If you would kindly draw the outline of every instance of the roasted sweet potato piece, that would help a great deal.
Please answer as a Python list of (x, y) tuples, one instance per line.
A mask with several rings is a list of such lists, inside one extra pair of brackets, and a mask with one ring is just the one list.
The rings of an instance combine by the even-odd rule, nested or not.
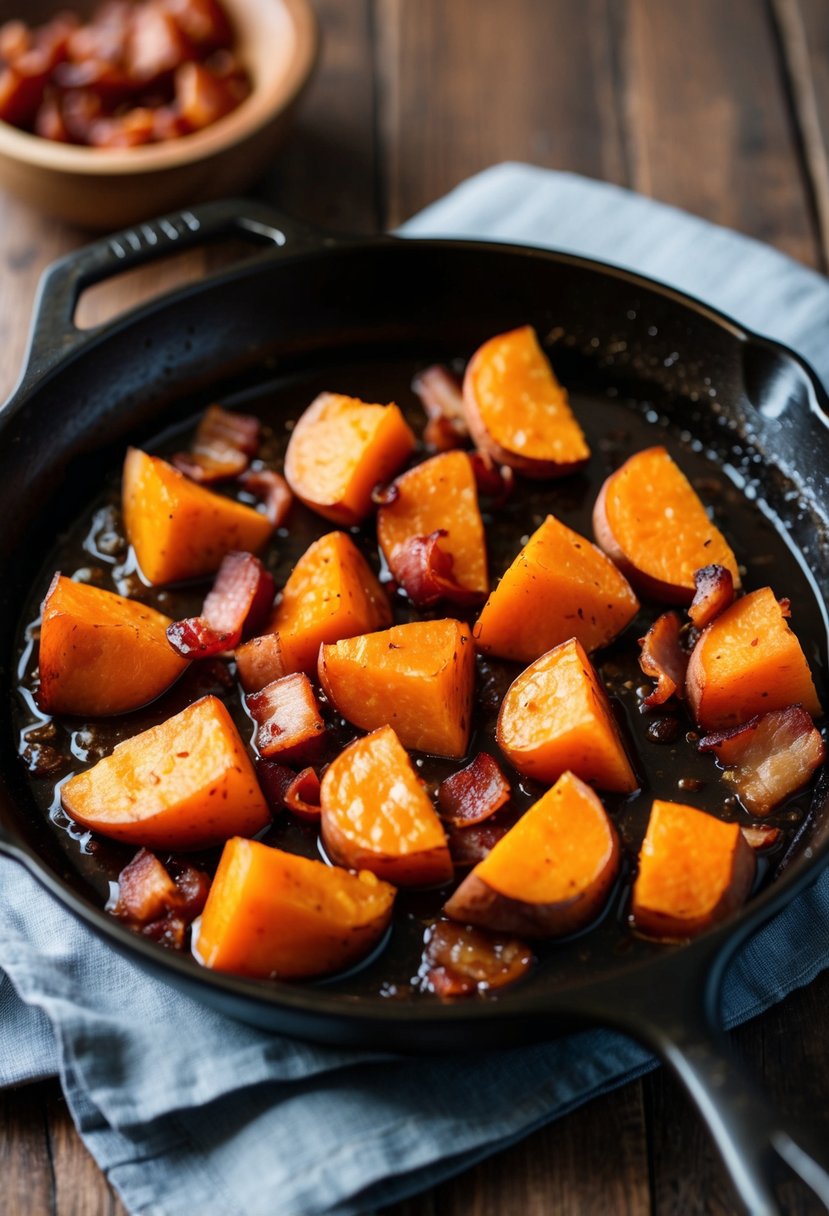
[(408, 623), (321, 647), (318, 676), (329, 699), (340, 714), (360, 728), (370, 731), (387, 724), (393, 726), (404, 746), (426, 752), (460, 758), (466, 754), (470, 732), (475, 673), (474, 648), (468, 626), (451, 619)]
[(313, 510), (331, 520), (349, 526), (360, 522), (372, 509), (371, 492), (376, 485), (387, 482), (404, 463), (414, 447), (415, 438), (396, 405), (368, 404), (358, 399), (332, 393), (322, 393), (304, 412), (295, 425), (286, 452), (284, 468), (286, 478), (295, 495)]
[(610, 642), (630, 623), (640, 606), (626, 579), (599, 549), (550, 514), (527, 542), (490, 595), (473, 630), (477, 646), (482, 652), (527, 663), (566, 640), (575, 636), (588, 652)]
[(378, 580), (350, 538), (344, 532), (332, 532), (315, 541), (298, 561), (286, 584), (267, 628), (278, 636), (284, 674), (298, 671), (315, 672), (321, 645), (383, 628), (391, 623), (392, 615), (388, 600)]
[(693, 625), (698, 629), (703, 629), (734, 602), (734, 581), (731, 571), (723, 566), (712, 564), (695, 571), (694, 578), (696, 589), (694, 597), (688, 609), (688, 615)]
[(396, 889), (367, 872), (356, 874), (246, 839), (234, 838), (226, 843), (202, 916), (194, 953), (203, 964), (216, 970), (254, 977), (290, 979), (311, 978), (347, 969), (371, 951), (379, 942), (389, 926)]
[(399, 560), (410, 542), (438, 531), (443, 533), (439, 541), (440, 549), (452, 558), (451, 576), (461, 589), (482, 600), (488, 592), (487, 558), (483, 526), (479, 509), (476, 483), (470, 458), (464, 451), (447, 451), (421, 463), (398, 477), (394, 483), (397, 492), (390, 503), (379, 508), (377, 519), (378, 540), (393, 577), (409, 592), (409, 585), (404, 564)]
[(725, 539), (709, 518), (704, 506), (688, 480), (663, 447), (657, 446), (636, 453), (604, 482), (593, 511), (593, 528), (597, 542), (641, 594), (669, 603), (690, 604), (696, 592), (695, 572), (706, 565), (715, 564), (725, 567), (732, 575), (734, 586), (739, 589), (740, 581), (736, 559)]
[(38, 705), (46, 713), (101, 717), (129, 712), (159, 697), (181, 674), (188, 664), (171, 650), (165, 635), (170, 619), (151, 607), (87, 584), (78, 583), (56, 573), (44, 602), (40, 637)]
[(753, 815), (766, 815), (809, 781), (826, 756), (825, 745), (810, 716), (801, 706), (792, 706), (755, 717), (744, 724), (703, 738), (698, 745), (700, 751), (712, 752), (727, 769), (724, 775), (734, 786), (742, 803)]
[(164, 722), (118, 744), (112, 753), (88, 770), (74, 776), (61, 787), (61, 799), (64, 810), (75, 821), (106, 836), (145, 847), (187, 851), (210, 847), (235, 835), (253, 835), (269, 822), (269, 810), (258, 784), (251, 760), (224, 704), (215, 697), (206, 696)]
[(246, 697), (246, 704), (257, 725), (256, 747), (262, 757), (277, 758), (288, 764), (311, 758), (317, 754), (324, 735), (325, 727), (311, 683), (305, 673), (294, 673), (267, 684), (261, 691)]
[(698, 809), (677, 803), (654, 800), (639, 860), (639, 871), (633, 888), (632, 911), (634, 922), (639, 931), (653, 937), (676, 940), (695, 936), (736, 911), (751, 892), (756, 869), (754, 852), (736, 823), (726, 823)]
[(235, 652), (235, 658), (240, 681), (246, 693), (255, 693), (273, 681), (285, 675), (279, 637), (275, 634), (265, 634), (251, 639), (237, 648)]
[(421, 969), (429, 986), (439, 996), (445, 999), (466, 996), (502, 987), (515, 982), (527, 974), (533, 963), (533, 954), (529, 947), (517, 938), (491, 934), (452, 922), (440, 920), (426, 931)]
[(327, 768), (321, 784), (321, 839), (330, 859), (352, 869), (366, 869), (397, 886), (429, 886), (449, 882), (454, 874), (444, 829), (407, 753), (391, 727), (385, 726), (350, 744)]
[(442, 781), (438, 789), (438, 802), (442, 819), (456, 827), (463, 827), (483, 822), (505, 805), (509, 801), (511, 793), (509, 784), (496, 760), (486, 752), (480, 752), (471, 763)]
[(273, 529), (267, 518), (249, 507), (214, 493), (192, 482), (166, 461), (131, 447), (126, 458), (123, 476), (123, 513), (126, 532), (144, 576), (153, 584), (162, 584), (200, 577), (215, 572), (226, 554), (233, 550), (254, 552), (264, 545)]
[(589, 459), (590, 449), (570, 407), (566, 390), (557, 381), (532, 327), (525, 326), (494, 337), (482, 345), (471, 358), (464, 377), (463, 396), (469, 430), (478, 447), (498, 462), (513, 467), (528, 477), (547, 478), (562, 476), (581, 468)]
[(445, 905), (446, 914), (459, 921), (502, 932), (513, 932), (530, 937), (563, 936), (583, 928), (597, 917), (606, 902), (619, 869), (620, 853), (617, 835), (597, 795), (571, 772), (567, 772), (533, 805), (464, 880)]
[(639, 661), (641, 669), (645, 675), (657, 680), (656, 688), (644, 700), (644, 704), (650, 707), (661, 706), (673, 695), (684, 698), (688, 656), (680, 641), (682, 623), (677, 613), (672, 611), (661, 614), (650, 628), (645, 636), (639, 639), (641, 650)]
[(768, 586), (744, 596), (714, 620), (702, 633), (690, 657), (686, 685), (687, 697), (694, 719), (706, 732), (746, 722), (755, 715), (799, 703), (815, 718), (822, 713), (808, 663), (797, 638), (787, 624), (788, 604), (782, 605)]
[(638, 783), (628, 758), (606, 694), (581, 644), (574, 638), (545, 653), (516, 678), (504, 697), (498, 719), (497, 740), (507, 758), (519, 772), (543, 782), (552, 784), (567, 770), (604, 790), (626, 793), (636, 790)]

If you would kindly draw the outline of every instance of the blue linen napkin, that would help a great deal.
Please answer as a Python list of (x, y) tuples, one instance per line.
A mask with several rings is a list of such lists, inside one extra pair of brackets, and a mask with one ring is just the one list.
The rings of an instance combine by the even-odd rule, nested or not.
[[(401, 1059), (395, 1056), (317, 1047), (274, 1036), (234, 1023), (157, 982), (101, 944), (40, 889), (19, 866), (0, 858), (0, 1086), (58, 1074), (80, 1134), (132, 1213), (144, 1216), (265, 1216), (349, 1216), (392, 1202), (454, 1174), (589, 1099), (639, 1075), (654, 1064), (645, 1051), (619, 1034), (592, 1030), (547, 1044), (459, 1059)], [(467, 235), (547, 245), (624, 264), (700, 296), (756, 329), (795, 346), (829, 381), (829, 285), (823, 278), (757, 243), (615, 187), (520, 165), (501, 165), (472, 179), (403, 227), (405, 235)], [(753, 1016), (829, 965), (829, 873), (756, 936), (730, 970), (725, 991), (726, 1021), (730, 1026)]]

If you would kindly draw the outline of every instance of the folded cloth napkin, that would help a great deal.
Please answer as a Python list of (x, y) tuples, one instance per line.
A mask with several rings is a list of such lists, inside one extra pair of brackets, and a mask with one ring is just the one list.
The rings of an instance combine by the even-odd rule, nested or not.
[[(547, 1044), (464, 1058), (418, 1059), (317, 1047), (272, 1036), (226, 1019), (142, 973), (83, 929), (16, 864), (2, 859), (0, 873), (0, 1085), (58, 1075), (83, 1139), (131, 1211), (149, 1216), (259, 1216), (362, 1213), (409, 1195), (465, 1168), (596, 1095), (639, 1075), (654, 1064), (645, 1051), (619, 1034), (592, 1030)], [(829, 283), (762, 245), (614, 187), (519, 165), (503, 165), (480, 174), (405, 226), (404, 235), (466, 235), (544, 244), (625, 264), (705, 298), (761, 332), (781, 338), (804, 353), (829, 380)], [(728, 1025), (747, 1019), (814, 977), (829, 961), (829, 873), (757, 935), (731, 968), (725, 994)]]

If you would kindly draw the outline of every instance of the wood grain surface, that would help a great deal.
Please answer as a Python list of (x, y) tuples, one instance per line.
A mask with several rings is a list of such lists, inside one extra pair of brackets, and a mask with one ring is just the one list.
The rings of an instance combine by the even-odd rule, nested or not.
[[(320, 226), (368, 232), (394, 225), (468, 176), (501, 159), (521, 160), (617, 182), (750, 234), (821, 270), (829, 260), (829, 9), (825, 0), (508, 0), (315, 0), (324, 35), (322, 62), (288, 142), (259, 189), (264, 197)], [(590, 1104), (449, 1182), (387, 1210), (386, 1216), (618, 1216), (725, 1216), (738, 1210), (736, 1199), (707, 1135), (674, 1081), (662, 1070)], [(111, 1216), (124, 1210), (78, 1139), (56, 1082), (0, 1092), (0, 1211), (5, 1216)], [(733, 1035), (735, 1046), (781, 1110), (810, 1124), (817, 1137), (829, 1144), (829, 1039), (824, 1030), (829, 974)], [(10, 391), (21, 367), (38, 277), (48, 262), (86, 240), (85, 235), (40, 218), (0, 193), (0, 400)], [(79, 318), (90, 325), (212, 264), (204, 251), (99, 287), (82, 302)], [(782, 1193), (787, 1214), (811, 1216), (823, 1209), (802, 1187), (788, 1183)]]

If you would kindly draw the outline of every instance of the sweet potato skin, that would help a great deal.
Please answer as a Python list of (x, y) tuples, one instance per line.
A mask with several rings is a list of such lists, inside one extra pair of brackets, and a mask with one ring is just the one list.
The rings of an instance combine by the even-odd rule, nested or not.
[(783, 610), (769, 587), (745, 595), (719, 616), (703, 632), (690, 656), (686, 680), (686, 694), (691, 711), (698, 725), (707, 731), (740, 724), (757, 715), (798, 703), (815, 718), (823, 713), (807, 661), (797, 638), (786, 622)]
[(491, 338), (474, 353), (467, 366), (463, 384), (463, 400), (469, 430), (477, 446), (500, 464), (505, 464), (532, 478), (554, 478), (574, 472), (587, 462), (591, 451), (570, 408), (566, 391), (559, 385), (531, 327), (525, 326)]
[(606, 790), (627, 793), (637, 789), (638, 781), (628, 758), (605, 692), (581, 644), (574, 638), (549, 651), (518, 676), (506, 693), (499, 714), (496, 737), (505, 756), (519, 772), (542, 782), (553, 783), (568, 769), (583, 780)]
[(234, 838), (226, 843), (203, 913), (194, 951), (198, 960), (211, 969), (258, 978), (306, 979), (341, 971), (359, 961), (379, 943), (390, 922), (396, 890), (369, 873), (352, 874), (248, 839)]
[(664, 940), (682, 940), (696, 936), (733, 913), (742, 906), (751, 891), (756, 871), (756, 856), (737, 823), (726, 823), (704, 812), (685, 805), (655, 800), (640, 856), (639, 871), (633, 887), (632, 914), (638, 932)]
[(191, 481), (166, 461), (131, 447), (127, 453), (123, 475), (123, 515), (127, 536), (134, 549), (141, 571), (150, 583), (157, 585), (197, 578), (217, 571), (226, 553), (236, 550), (254, 553), (263, 546), (272, 532), (272, 526), (265, 516), (246, 506), (214, 493)]
[(61, 787), (61, 803), (66, 812), (73, 820), (103, 835), (147, 848), (181, 851), (209, 848), (235, 835), (254, 835), (269, 822), (269, 811), (247, 751), (225, 706), (214, 696), (205, 696), (168, 720), (118, 744), (112, 753), (88, 770), (73, 777)]
[(736, 588), (740, 587), (739, 572), (735, 556), (722, 535), (708, 517), (704, 507), (688, 481), (664, 447), (656, 446), (634, 454), (606, 479), (598, 495), (593, 512), (593, 528), (596, 541), (639, 593), (658, 601), (683, 605), (690, 604), (696, 592), (695, 571), (714, 562), (730, 570)]
[[(499, 932), (517, 933), (525, 937), (563, 936), (585, 927), (596, 918), (606, 903), (619, 871), (620, 851), (617, 834), (596, 794), (569, 771), (530, 809), (467, 876), (445, 905), (445, 912), (454, 919)], [(582, 874), (570, 869), (580, 849), (588, 854)]]
[(437, 621), (418, 621), (321, 647), (318, 668), (320, 682), (329, 700), (344, 717), (363, 730), (371, 730), (391, 724), (405, 747), (459, 759), (466, 754), (470, 734), (475, 675), (474, 648), (468, 626), (451, 618)]
[(587, 652), (609, 643), (632, 621), (640, 606), (628, 582), (601, 550), (550, 515), (530, 538), (493, 590), (474, 627), (475, 644), (482, 652), (528, 664), (570, 637), (577, 637)]
[(419, 886), (440, 885), (452, 880), (453, 870), (444, 828), (393, 729), (384, 727), (349, 745), (328, 767), (321, 785), (321, 836), (327, 854), (333, 861), (353, 869), (365, 869), (398, 886)]
[(376, 485), (388, 481), (404, 463), (415, 446), (415, 438), (395, 403), (386, 406), (366, 403), (340, 394), (322, 393), (306, 409), (295, 425), (286, 452), (284, 468), (286, 479), (294, 494), (312, 510), (338, 524), (351, 526), (362, 521), (372, 510), (371, 492)]
[(188, 664), (170, 648), (165, 634), (171, 619), (149, 606), (56, 574), (44, 601), (40, 636), (38, 705), (46, 713), (102, 717), (126, 713), (155, 700), (179, 677)]

